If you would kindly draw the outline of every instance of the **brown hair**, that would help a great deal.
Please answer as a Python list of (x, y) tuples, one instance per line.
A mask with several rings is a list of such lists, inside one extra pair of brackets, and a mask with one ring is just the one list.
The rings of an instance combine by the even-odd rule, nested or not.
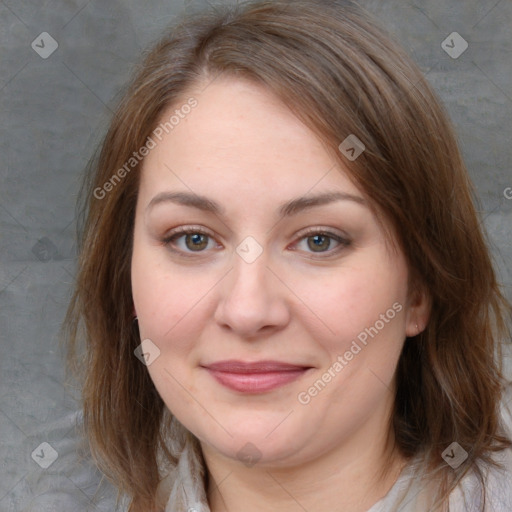
[[(103, 472), (132, 500), (130, 510), (155, 510), (155, 491), (159, 480), (158, 454), (176, 464), (166, 445), (170, 417), (145, 368), (133, 354), (141, 339), (132, 323), (133, 308), (130, 271), (135, 209), (141, 165), (137, 164), (101, 198), (96, 192), (145, 144), (166, 109), (180, 103), (195, 86), (214, 80), (220, 73), (247, 78), (265, 85), (320, 137), (328, 151), (348, 168), (350, 176), (395, 233), (413, 276), (411, 289), (425, 289), (432, 302), (430, 321), (422, 334), (406, 341), (397, 367), (397, 390), (392, 422), (397, 448), (408, 459), (422, 453), (425, 466), (443, 477), (441, 503), (446, 503), (448, 493), (471, 467), (478, 472), (477, 462), (492, 462), (490, 453), (511, 445), (499, 423), (499, 402), (503, 381), (499, 340), (510, 335), (506, 315), (512, 310), (500, 291), (472, 199), (472, 188), (447, 116), (422, 75), (401, 48), (359, 8), (345, 1), (258, 1), (182, 19), (145, 56), (116, 111), (98, 157), (83, 184), (77, 283), (63, 326), (63, 339), (68, 345), (68, 367), (82, 379), (84, 424), (93, 455)], [(469, 453), (469, 462), (456, 472), (444, 462), (440, 453), (455, 440)], [(365, 151), (354, 161), (348, 162), (337, 147), (351, 133), (365, 144)], [(85, 341), (85, 350), (78, 355), (78, 339)]]

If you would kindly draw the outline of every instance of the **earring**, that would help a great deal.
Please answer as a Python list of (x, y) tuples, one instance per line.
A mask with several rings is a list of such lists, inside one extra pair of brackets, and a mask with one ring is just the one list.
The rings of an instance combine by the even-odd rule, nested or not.
[(132, 324), (133, 323), (134, 325), (137, 321), (138, 323), (138, 317), (136, 316), (134, 316)]

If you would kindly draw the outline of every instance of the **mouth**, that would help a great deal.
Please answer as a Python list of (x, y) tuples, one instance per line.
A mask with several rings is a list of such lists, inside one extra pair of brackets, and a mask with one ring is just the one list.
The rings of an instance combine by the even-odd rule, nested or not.
[(206, 369), (215, 380), (223, 386), (235, 391), (245, 393), (260, 393), (273, 390), (296, 380), (301, 377), (313, 367), (276, 361), (268, 361), (246, 362), (235, 360), (215, 362), (201, 367)]

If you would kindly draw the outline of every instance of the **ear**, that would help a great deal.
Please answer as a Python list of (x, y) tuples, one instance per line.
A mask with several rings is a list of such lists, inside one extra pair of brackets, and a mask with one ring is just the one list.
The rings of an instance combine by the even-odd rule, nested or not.
[(406, 337), (412, 337), (416, 336), (425, 330), (429, 320), (432, 306), (430, 294), (428, 292), (425, 286), (418, 286), (412, 291), (408, 300), (408, 305), (406, 315)]

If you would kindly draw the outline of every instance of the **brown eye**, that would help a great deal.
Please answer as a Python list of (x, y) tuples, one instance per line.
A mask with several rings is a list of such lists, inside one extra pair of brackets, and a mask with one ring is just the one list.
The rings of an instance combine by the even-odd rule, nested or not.
[(185, 243), (188, 249), (195, 251), (200, 251), (208, 246), (208, 236), (200, 233), (194, 233), (185, 235)]
[(181, 253), (185, 255), (189, 255), (193, 252), (198, 253), (203, 252), (207, 249), (212, 249), (215, 245), (214, 240), (210, 234), (196, 228), (195, 229), (179, 228), (162, 240), (163, 244), (171, 250), (171, 251)]
[(312, 251), (317, 252), (323, 252), (329, 248), (331, 244), (331, 237), (321, 234), (316, 234), (307, 238), (308, 242), (308, 246)]

